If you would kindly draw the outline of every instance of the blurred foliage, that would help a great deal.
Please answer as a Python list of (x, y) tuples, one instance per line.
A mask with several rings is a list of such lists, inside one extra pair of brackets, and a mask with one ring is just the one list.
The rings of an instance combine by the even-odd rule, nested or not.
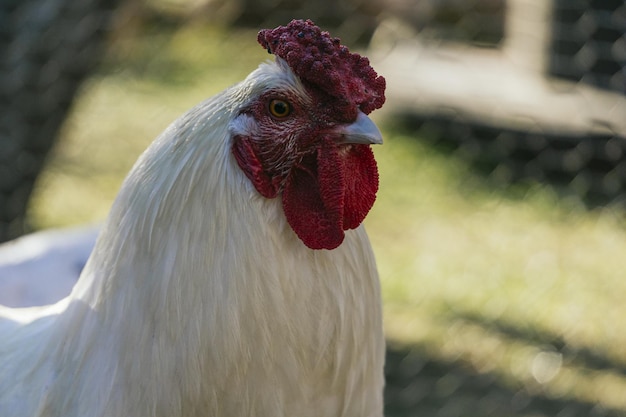
[[(626, 323), (626, 306), (623, 302), (626, 240), (622, 211), (611, 208), (588, 210), (575, 200), (565, 199), (538, 183), (520, 183), (507, 188), (495, 186), (461, 159), (422, 142), (412, 131), (399, 128), (396, 119), (378, 120), (385, 135), (385, 145), (374, 148), (382, 176), (378, 201), (366, 221), (379, 264), (385, 304), (385, 324), (390, 346), (388, 357), (387, 416), (429, 415), (446, 416), (593, 416), (626, 414)], [(101, 221), (132, 163), (153, 138), (187, 108), (243, 78), (269, 55), (256, 44), (256, 30), (225, 30), (200, 24), (169, 32), (147, 30), (125, 39), (112, 49), (99, 73), (92, 77), (84, 88), (37, 188), (29, 213), (32, 223), (41, 228)]]

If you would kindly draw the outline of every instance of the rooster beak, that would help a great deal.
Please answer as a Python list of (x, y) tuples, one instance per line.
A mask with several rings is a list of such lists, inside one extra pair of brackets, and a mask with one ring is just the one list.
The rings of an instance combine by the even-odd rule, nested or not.
[(357, 118), (354, 122), (348, 125), (343, 125), (337, 128), (336, 132), (340, 137), (336, 142), (343, 144), (382, 144), (383, 140), (381, 132), (372, 120), (366, 115), (363, 112), (359, 111)]

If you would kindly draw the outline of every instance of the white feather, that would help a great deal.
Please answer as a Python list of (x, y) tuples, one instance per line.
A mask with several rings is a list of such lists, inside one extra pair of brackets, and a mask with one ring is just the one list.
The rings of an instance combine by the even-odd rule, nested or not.
[(363, 227), (347, 232), (344, 243), (335, 250), (311, 251), (297, 238), (286, 222), (279, 199), (263, 199), (238, 167), (231, 153), (230, 123), (248, 101), (269, 87), (301, 88), (295, 76), (281, 63), (263, 64), (242, 83), (201, 104), (172, 124), (141, 156), (124, 183), (81, 276), (69, 297), (52, 306), (39, 309), (15, 310), (0, 308), (0, 417), (100, 417), (111, 416), (160, 417), (228, 416), (307, 417), (336, 416), (381, 417), (384, 355), (379, 284), (373, 255)]

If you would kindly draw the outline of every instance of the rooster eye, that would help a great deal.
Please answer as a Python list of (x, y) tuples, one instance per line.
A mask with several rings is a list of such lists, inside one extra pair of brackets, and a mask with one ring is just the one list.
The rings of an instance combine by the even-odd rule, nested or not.
[(283, 100), (277, 99), (272, 99), (269, 104), (269, 110), (272, 116), (279, 118), (283, 118), (287, 116), (291, 113), (291, 105), (287, 102)]

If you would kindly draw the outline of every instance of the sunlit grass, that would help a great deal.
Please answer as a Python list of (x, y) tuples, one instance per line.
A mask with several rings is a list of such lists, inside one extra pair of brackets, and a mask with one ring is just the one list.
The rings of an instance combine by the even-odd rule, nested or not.
[[(382, 281), (388, 338), (399, 343), (415, 343), (425, 346), (433, 356), (446, 359), (464, 358), (479, 372), (493, 372), (512, 384), (543, 390), (554, 396), (580, 398), (626, 410), (626, 378), (613, 372), (589, 369), (589, 364), (565, 361), (557, 366), (545, 361), (551, 349), (544, 335), (563, 340), (571, 350), (589, 350), (609, 362), (626, 368), (626, 302), (625, 258), (626, 236), (621, 215), (608, 210), (589, 211), (561, 199), (544, 186), (528, 186), (505, 190), (495, 188), (455, 157), (437, 152), (388, 120), (380, 120), (386, 143), (375, 149), (381, 172), (381, 187), (378, 200), (366, 222), (377, 257)], [(29, 219), (38, 229), (103, 221), (124, 176), (143, 149), (172, 121), (197, 102), (242, 79), (268, 55), (256, 44), (254, 31), (227, 32), (209, 28), (190, 28), (170, 36), (156, 34), (128, 40), (114, 48), (104, 69), (85, 85), (34, 196)], [(509, 326), (534, 337), (514, 337), (488, 325)]]

